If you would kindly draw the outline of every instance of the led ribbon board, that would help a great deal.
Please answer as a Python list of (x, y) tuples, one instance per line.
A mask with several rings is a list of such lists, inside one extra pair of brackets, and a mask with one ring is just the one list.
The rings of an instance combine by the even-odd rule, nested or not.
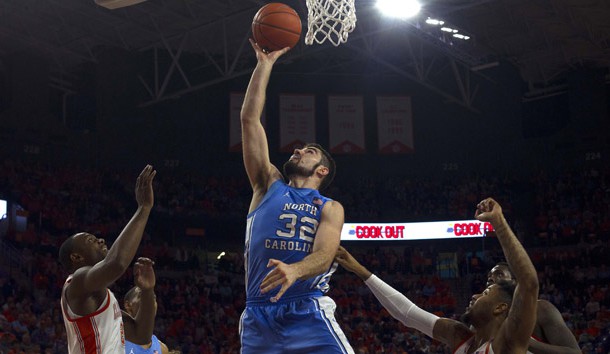
[(489, 223), (476, 220), (461, 220), (457, 221), (422, 222), (414, 223), (345, 223), (341, 233), (341, 241), (393, 241), (416, 240), (437, 239), (486, 237), (488, 233), (494, 231), (493, 226)]

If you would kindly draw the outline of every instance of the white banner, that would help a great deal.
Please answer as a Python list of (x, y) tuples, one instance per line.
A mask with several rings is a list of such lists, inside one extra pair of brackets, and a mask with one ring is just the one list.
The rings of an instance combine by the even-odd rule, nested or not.
[[(230, 95), (230, 121), (229, 132), (230, 136), (229, 143), (229, 151), (234, 152), (242, 152), (241, 127), (240, 114), (243, 102), (245, 97), (245, 93), (232, 92)], [(264, 108), (261, 117), (261, 121), (264, 127), (266, 118), (265, 110)]]
[(379, 146), (379, 152), (386, 154), (400, 154), (409, 153), (414, 152), (412, 115), (411, 104), (411, 98), (407, 96), (377, 96), (377, 103), (378, 134)]
[(363, 153), (365, 150), (364, 125), (363, 96), (328, 96), (329, 114), (330, 151), (332, 153), (346, 154)]
[(423, 222), (415, 223), (344, 223), (341, 235), (341, 241), (395, 241), (433, 239), (462, 238), (485, 237), (490, 232), (495, 231), (490, 223), (476, 220), (462, 220), (458, 221)]
[(280, 94), (280, 152), (291, 152), (296, 148), (300, 148), (306, 143), (316, 142), (315, 135), (315, 97), (312, 95), (296, 95)]

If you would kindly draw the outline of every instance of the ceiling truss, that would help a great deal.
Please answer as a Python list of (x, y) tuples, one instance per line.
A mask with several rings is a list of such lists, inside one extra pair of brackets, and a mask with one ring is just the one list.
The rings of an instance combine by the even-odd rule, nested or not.
[[(476, 69), (492, 66), (500, 59), (507, 59), (520, 69), (523, 80), (537, 89), (562, 85), (561, 80), (567, 70), (582, 66), (607, 67), (610, 63), (610, 3), (604, 0), (513, 0), (510, 4), (502, 1), (430, 0), (425, 11), (450, 21), (474, 36), (470, 43), (448, 42), (427, 29), (422, 22), (424, 17), (411, 22), (382, 20), (370, 0), (356, 0), (358, 20), (356, 28), (346, 43), (338, 47), (327, 45), (306, 46), (300, 43), (285, 61), (322, 63), (312, 70), (312, 66), (302, 65), (315, 73), (336, 73), (374, 61), (379, 71), (395, 74), (422, 85), (452, 103), (476, 112), (476, 100), (479, 94), (481, 80), (494, 80)], [(113, 46), (148, 57), (141, 65), (151, 67), (134, 74), (148, 96), (140, 105), (148, 106), (251, 73), (255, 62), (249, 44), (249, 23), (257, 9), (269, 1), (254, 0), (149, 0), (141, 4), (118, 10), (106, 10), (87, 0), (2, 0), (0, 4), (0, 55), (3, 62), (13, 54), (25, 50), (34, 51), (47, 58), (50, 66), (50, 86), (68, 94), (74, 94), (74, 68), (81, 63), (98, 63), (100, 51)], [(304, 1), (284, 0), (302, 14), (308, 13)]]

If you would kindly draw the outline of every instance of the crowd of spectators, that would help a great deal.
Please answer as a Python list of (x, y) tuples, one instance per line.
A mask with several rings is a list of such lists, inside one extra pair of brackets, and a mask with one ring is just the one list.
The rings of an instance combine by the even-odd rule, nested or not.
[[(467, 176), (433, 180), (409, 176), (391, 177), (359, 177), (349, 180), (339, 180), (327, 193), (345, 206), (347, 221), (414, 221), (470, 219), (476, 202), (490, 195), (502, 202), (508, 220), (526, 245), (540, 276), (540, 297), (557, 305), (585, 353), (608, 353), (610, 310), (608, 248), (610, 229), (610, 170), (587, 170), (582, 172), (538, 173), (526, 181), (501, 177)], [(2, 240), (3, 249), (18, 254), (19, 264), (11, 264), (6, 256), (0, 263), (0, 353), (62, 353), (66, 352), (65, 331), (59, 307), (60, 290), (67, 274), (57, 264), (57, 249), (65, 237), (77, 231), (85, 230), (110, 240), (119, 233), (132, 211), (134, 171), (98, 170), (6, 160), (0, 163), (0, 197), (13, 201), (24, 209), (20, 214), (27, 217), (27, 226), (19, 230), (10, 228)], [(155, 333), (172, 348), (187, 353), (235, 353), (239, 351), (238, 321), (245, 302), (242, 245), (238, 244), (219, 260), (208, 255), (217, 249), (207, 246), (190, 247), (179, 235), (161, 235), (157, 230), (168, 230), (159, 223), (183, 224), (194, 218), (220, 219), (243, 224), (251, 190), (245, 178), (229, 178), (167, 171), (158, 174), (155, 184), (155, 209), (151, 221), (156, 227), (150, 227), (137, 255), (155, 259), (158, 277), (156, 292), (159, 305)], [(392, 246), (349, 245), (357, 258), (423, 308), (444, 316), (456, 318), (463, 311), (464, 299), (483, 289), (486, 271), (502, 256), (499, 247), (490, 241), (483, 250), (479, 244), (466, 244), (449, 251), (442, 244), (408, 241)], [(358, 353), (447, 353), (446, 348), (395, 321), (382, 309), (363, 283), (352, 275), (340, 270), (332, 278), (330, 296), (337, 302), (337, 318)], [(448, 278), (437, 271), (438, 255), (450, 251), (455, 253), (458, 272)], [(129, 272), (111, 288), (120, 299), (132, 285), (132, 276)], [(207, 229), (206, 238), (221, 236), (222, 230)]]

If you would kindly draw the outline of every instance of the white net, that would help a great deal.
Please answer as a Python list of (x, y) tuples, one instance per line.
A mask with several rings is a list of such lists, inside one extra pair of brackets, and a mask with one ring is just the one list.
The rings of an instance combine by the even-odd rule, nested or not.
[(321, 44), (327, 40), (336, 46), (347, 41), (348, 34), (354, 30), (356, 23), (356, 18), (354, 0), (306, 0), (306, 4), (308, 9), (308, 31), (305, 38), (305, 43), (308, 45), (315, 43)]

